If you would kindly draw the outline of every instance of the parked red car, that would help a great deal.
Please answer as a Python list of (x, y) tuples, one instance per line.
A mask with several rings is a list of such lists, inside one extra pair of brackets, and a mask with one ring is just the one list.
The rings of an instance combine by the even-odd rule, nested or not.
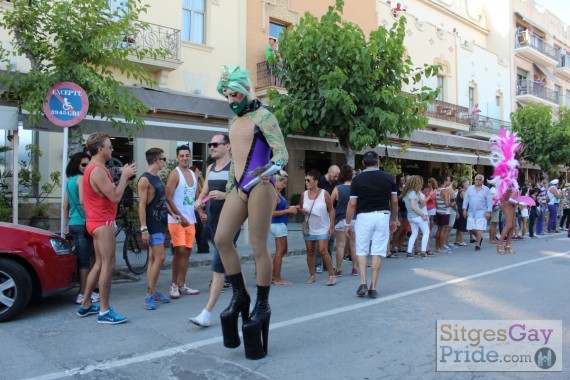
[(0, 222), (0, 323), (13, 319), (24, 310), (33, 298), (44, 298), (64, 291), (74, 286), (76, 277), (77, 263), (69, 242), (57, 235), (48, 231), (22, 225)]

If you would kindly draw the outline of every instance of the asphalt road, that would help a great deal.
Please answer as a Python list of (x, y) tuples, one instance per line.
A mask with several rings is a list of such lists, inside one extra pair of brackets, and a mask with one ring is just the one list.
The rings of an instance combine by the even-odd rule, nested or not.
[[(408, 259), (384, 260), (378, 299), (359, 298), (354, 294), (359, 284), (358, 277), (342, 276), (334, 287), (325, 286), (326, 274), (318, 275), (318, 282), (309, 286), (303, 282), (308, 276), (305, 255), (285, 257), (283, 276), (295, 283), (287, 287), (272, 286), (270, 297), (272, 312), (268, 355), (264, 360), (252, 361), (245, 359), (243, 345), (234, 350), (223, 348), (218, 314), (229, 304), (231, 289), (222, 294), (214, 315), (212, 327), (202, 329), (189, 323), (188, 318), (199, 313), (207, 300), (208, 267), (193, 267), (189, 269), (188, 284), (203, 291), (199, 296), (188, 296), (158, 307), (155, 311), (144, 311), (143, 302), (146, 285), (144, 277), (139, 281), (120, 280), (112, 285), (112, 307), (129, 318), (128, 324), (112, 326), (97, 324), (95, 317), (78, 318), (75, 314), (74, 291), (33, 304), (19, 320), (0, 325), (0, 379), (51, 379), (66, 378), (89, 379), (448, 379), (569, 379), (570, 365), (567, 354), (570, 349), (570, 305), (568, 292), (570, 264), (569, 240), (564, 233), (540, 239), (513, 243), (518, 254), (501, 256), (487, 243), (480, 252), (473, 251), (473, 245), (430, 259)], [(436, 372), (436, 320), (462, 320), (562, 320), (565, 358), (560, 355), (563, 372)], [(244, 266), (250, 292), (255, 299), (254, 263), (246, 262)], [(170, 275), (169, 270), (162, 270), (159, 289), (166, 293)], [(350, 272), (350, 264), (344, 262), (344, 272)]]

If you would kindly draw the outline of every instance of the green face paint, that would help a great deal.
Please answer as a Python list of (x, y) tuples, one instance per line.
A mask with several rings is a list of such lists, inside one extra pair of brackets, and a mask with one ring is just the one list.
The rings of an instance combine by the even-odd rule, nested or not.
[(229, 105), (231, 110), (237, 115), (240, 116), (246, 107), (248, 102), (248, 97), (244, 96), (242, 100), (239, 102), (234, 102)]

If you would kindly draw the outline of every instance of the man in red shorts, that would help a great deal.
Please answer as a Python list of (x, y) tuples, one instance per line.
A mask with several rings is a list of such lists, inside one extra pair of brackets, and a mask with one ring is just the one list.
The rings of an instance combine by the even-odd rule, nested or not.
[[(112, 273), (115, 267), (115, 253), (116, 249), (115, 224), (117, 206), (129, 181), (136, 175), (136, 163), (128, 164), (122, 168), (122, 173), (118, 184), (115, 188), (111, 175), (104, 164), (111, 159), (113, 149), (109, 135), (102, 133), (96, 133), (89, 136), (86, 145), (91, 158), (83, 177), (83, 200), (86, 217), (86, 226), (88, 233), (92, 235), (96, 261), (88, 276), (83, 304), (77, 309), (77, 314), (82, 317), (94, 314), (98, 314), (97, 322), (104, 324), (117, 324), (125, 322), (126, 318), (114, 312), (109, 303)], [(91, 293), (98, 282), (100, 293), (100, 306), (95, 304), (91, 303)]]

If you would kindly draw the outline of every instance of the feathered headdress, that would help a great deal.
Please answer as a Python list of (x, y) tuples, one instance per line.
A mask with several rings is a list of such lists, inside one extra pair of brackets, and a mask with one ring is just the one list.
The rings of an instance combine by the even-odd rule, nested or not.
[(494, 166), (494, 172), (491, 178), (488, 182), (496, 187), (497, 191), (493, 201), (497, 203), (509, 189), (514, 193), (518, 191), (519, 187), (518, 182), (518, 172), (519, 162), (515, 157), (516, 153), (521, 147), (520, 141), (517, 135), (502, 129), (499, 135), (490, 140), (491, 160)]

